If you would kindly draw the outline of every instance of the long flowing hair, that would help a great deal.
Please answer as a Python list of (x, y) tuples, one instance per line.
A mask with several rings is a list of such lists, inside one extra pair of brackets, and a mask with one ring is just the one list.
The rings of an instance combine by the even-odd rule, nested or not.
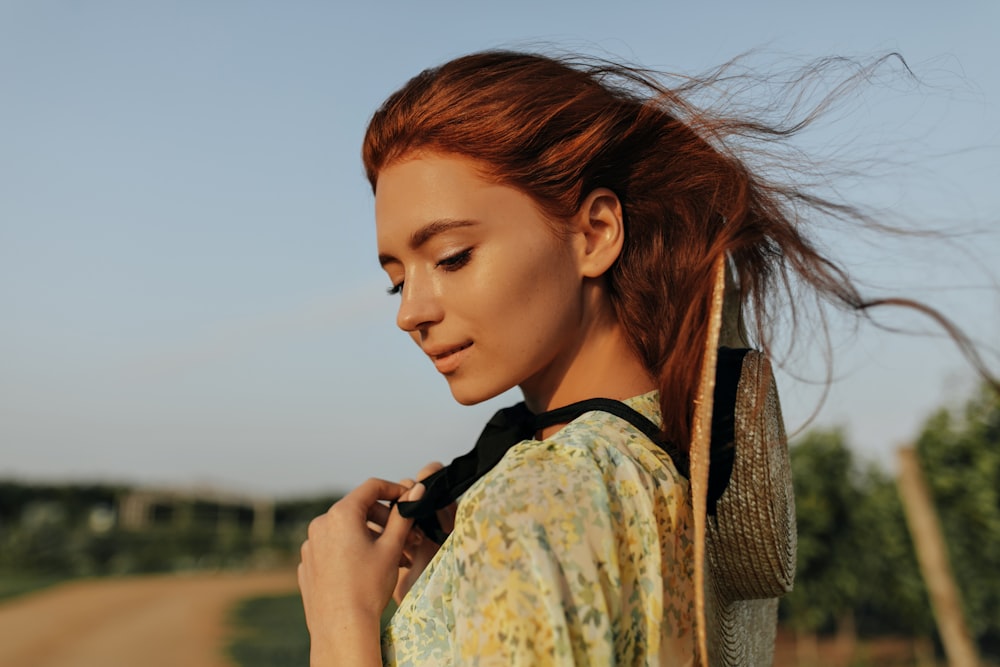
[[(684, 450), (689, 441), (712, 292), (712, 268), (718, 256), (727, 255), (751, 339), (767, 351), (778, 292), (795, 323), (793, 283), (805, 286), (821, 299), (861, 314), (876, 305), (904, 305), (929, 315), (945, 328), (981, 372), (989, 376), (973, 345), (958, 328), (924, 303), (903, 299), (865, 299), (846, 271), (819, 250), (803, 223), (813, 215), (846, 219), (877, 227), (860, 209), (825, 198), (798, 184), (770, 180), (750, 167), (740, 146), (766, 146), (796, 134), (824, 109), (822, 101), (801, 119), (776, 124), (749, 117), (711, 113), (689, 102), (696, 93), (716, 86), (726, 78), (726, 68), (668, 87), (649, 71), (601, 60), (573, 59), (506, 51), (489, 51), (461, 57), (417, 75), (384, 102), (371, 119), (363, 144), (364, 168), (374, 191), (381, 169), (419, 150), (466, 156), (479, 162), (488, 178), (528, 193), (555, 224), (572, 216), (589, 193), (602, 186), (615, 192), (623, 205), (626, 233), (623, 251), (606, 276), (612, 302), (629, 341), (659, 387), (664, 436)], [(871, 71), (862, 67), (852, 78), (864, 79)]]

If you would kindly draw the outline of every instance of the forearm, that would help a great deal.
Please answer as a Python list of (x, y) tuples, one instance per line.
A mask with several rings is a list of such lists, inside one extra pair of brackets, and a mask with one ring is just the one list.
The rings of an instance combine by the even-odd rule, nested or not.
[(370, 618), (366, 615), (352, 615), (348, 614), (341, 617), (337, 624), (325, 629), (323, 634), (313, 633), (311, 637), (310, 660), (310, 667), (381, 667), (380, 629), (378, 617)]

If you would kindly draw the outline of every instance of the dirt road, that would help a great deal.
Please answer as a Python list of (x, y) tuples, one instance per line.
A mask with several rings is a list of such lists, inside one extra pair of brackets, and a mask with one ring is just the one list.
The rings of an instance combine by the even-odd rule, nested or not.
[(237, 600), (258, 595), (296, 591), (295, 572), (236, 574), (201, 574), (113, 579), (73, 582), (0, 604), (0, 667), (229, 667), (223, 648), (227, 637), (226, 612)]

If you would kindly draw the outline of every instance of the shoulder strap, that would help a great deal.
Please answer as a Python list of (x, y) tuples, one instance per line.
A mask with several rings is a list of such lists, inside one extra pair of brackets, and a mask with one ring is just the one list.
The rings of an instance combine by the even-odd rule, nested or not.
[[(455, 459), (452, 463), (422, 480), (427, 490), (419, 501), (405, 501), (396, 503), (402, 516), (415, 519), (427, 537), (441, 544), (447, 537), (436, 518), (436, 511), (456, 501), (472, 484), (495, 466), (512, 446), (533, 436), (538, 431), (553, 424), (567, 423), (588, 412), (597, 411), (609, 413), (629, 423), (670, 456), (679, 472), (687, 478), (689, 474), (688, 458), (675, 444), (664, 439), (658, 426), (645, 416), (621, 401), (605, 398), (592, 398), (536, 415), (527, 410), (523, 402), (497, 412), (488, 423), (471, 451)], [(715, 467), (715, 474), (710, 484), (709, 497), (710, 513), (714, 514), (716, 501), (725, 490), (731, 469), (732, 417), (730, 414), (729, 437), (720, 441), (729, 444), (728, 450), (724, 447), (719, 448), (720, 456), (729, 460), (728, 468), (723, 463)]]

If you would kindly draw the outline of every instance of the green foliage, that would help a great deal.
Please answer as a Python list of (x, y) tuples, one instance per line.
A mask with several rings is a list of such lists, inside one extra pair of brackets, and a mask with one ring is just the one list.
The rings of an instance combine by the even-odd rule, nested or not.
[(310, 520), (329, 508), (337, 498), (333, 496), (281, 501), (275, 504), (275, 527), (270, 539), (264, 542), (254, 539), (251, 529), (252, 514), (228, 507), (225, 520), (220, 520), (220, 506), (209, 503), (179, 500), (163, 512), (154, 512), (154, 520), (140, 530), (126, 530), (117, 525), (115, 518), (119, 498), (130, 490), (126, 487), (103, 485), (32, 485), (0, 480), (0, 573), (25, 577), (60, 578), (205, 569), (241, 568), (255, 565), (272, 566), (295, 563)]
[[(259, 597), (246, 600), (236, 607), (231, 615), (234, 639), (229, 643), (228, 653), (240, 667), (276, 667), (309, 665), (309, 637), (301, 600), (298, 594)], [(391, 600), (380, 621), (380, 626), (384, 628), (397, 607)]]
[(236, 608), (231, 616), (235, 637), (227, 649), (233, 660), (243, 667), (297, 667), (309, 664), (309, 639), (301, 599), (298, 595), (283, 595), (253, 598), (245, 601)]
[(782, 602), (782, 616), (794, 630), (807, 633), (830, 632), (845, 616), (853, 616), (864, 634), (873, 635), (889, 633), (923, 637), (933, 631), (933, 622), (894, 480), (877, 468), (859, 471), (841, 430), (812, 431), (791, 448), (791, 456), (796, 495), (799, 542), (795, 590)]
[(299, 548), (306, 537), (308, 526), (312, 519), (326, 512), (341, 497), (334, 494), (316, 497), (284, 500), (275, 504), (275, 533), (272, 539), (274, 546), (293, 554), (297, 557)]
[(33, 505), (61, 507), (67, 522), (76, 524), (86, 521), (87, 515), (94, 506), (115, 507), (117, 498), (124, 488), (116, 485), (87, 484), (61, 485), (46, 485), (26, 484), (10, 481), (0, 481), (0, 528), (18, 522), (25, 510)]
[(0, 601), (39, 590), (64, 581), (64, 578), (56, 576), (33, 575), (26, 575), (22, 573), (0, 573)]
[(994, 648), (994, 653), (1000, 653), (1000, 396), (985, 388), (960, 411), (941, 410), (929, 419), (917, 444), (917, 450), (938, 512), (952, 567), (962, 595), (970, 631), (984, 644)]
[(855, 513), (855, 526), (859, 547), (858, 560), (858, 577), (862, 583), (853, 604), (859, 628), (868, 636), (891, 634), (915, 637), (928, 637), (933, 635), (934, 626), (926, 591), (918, 566), (912, 541), (905, 519), (895, 480), (881, 470), (873, 467), (859, 477), (860, 502)]
[(833, 626), (842, 614), (852, 609), (858, 594), (859, 578), (857, 563), (860, 547), (857, 531), (857, 509), (862, 494), (857, 484), (852, 456), (840, 430), (809, 432), (791, 451), (791, 462), (795, 487), (799, 536), (797, 570), (795, 590), (784, 599), (784, 615), (792, 627), (800, 632), (816, 632)]
[[(917, 637), (934, 636), (934, 621), (894, 479), (876, 467), (859, 471), (841, 430), (810, 432), (792, 447), (791, 456), (796, 495), (799, 541), (798, 563), (795, 590), (782, 601), (781, 614), (787, 624), (800, 633), (831, 632), (842, 617), (853, 616), (861, 632), (870, 636), (889, 633)], [(959, 411), (941, 410), (927, 420), (916, 447), (943, 529), (953, 570), (963, 597), (968, 624), (985, 655), (1000, 654), (1000, 397), (985, 388)]]

